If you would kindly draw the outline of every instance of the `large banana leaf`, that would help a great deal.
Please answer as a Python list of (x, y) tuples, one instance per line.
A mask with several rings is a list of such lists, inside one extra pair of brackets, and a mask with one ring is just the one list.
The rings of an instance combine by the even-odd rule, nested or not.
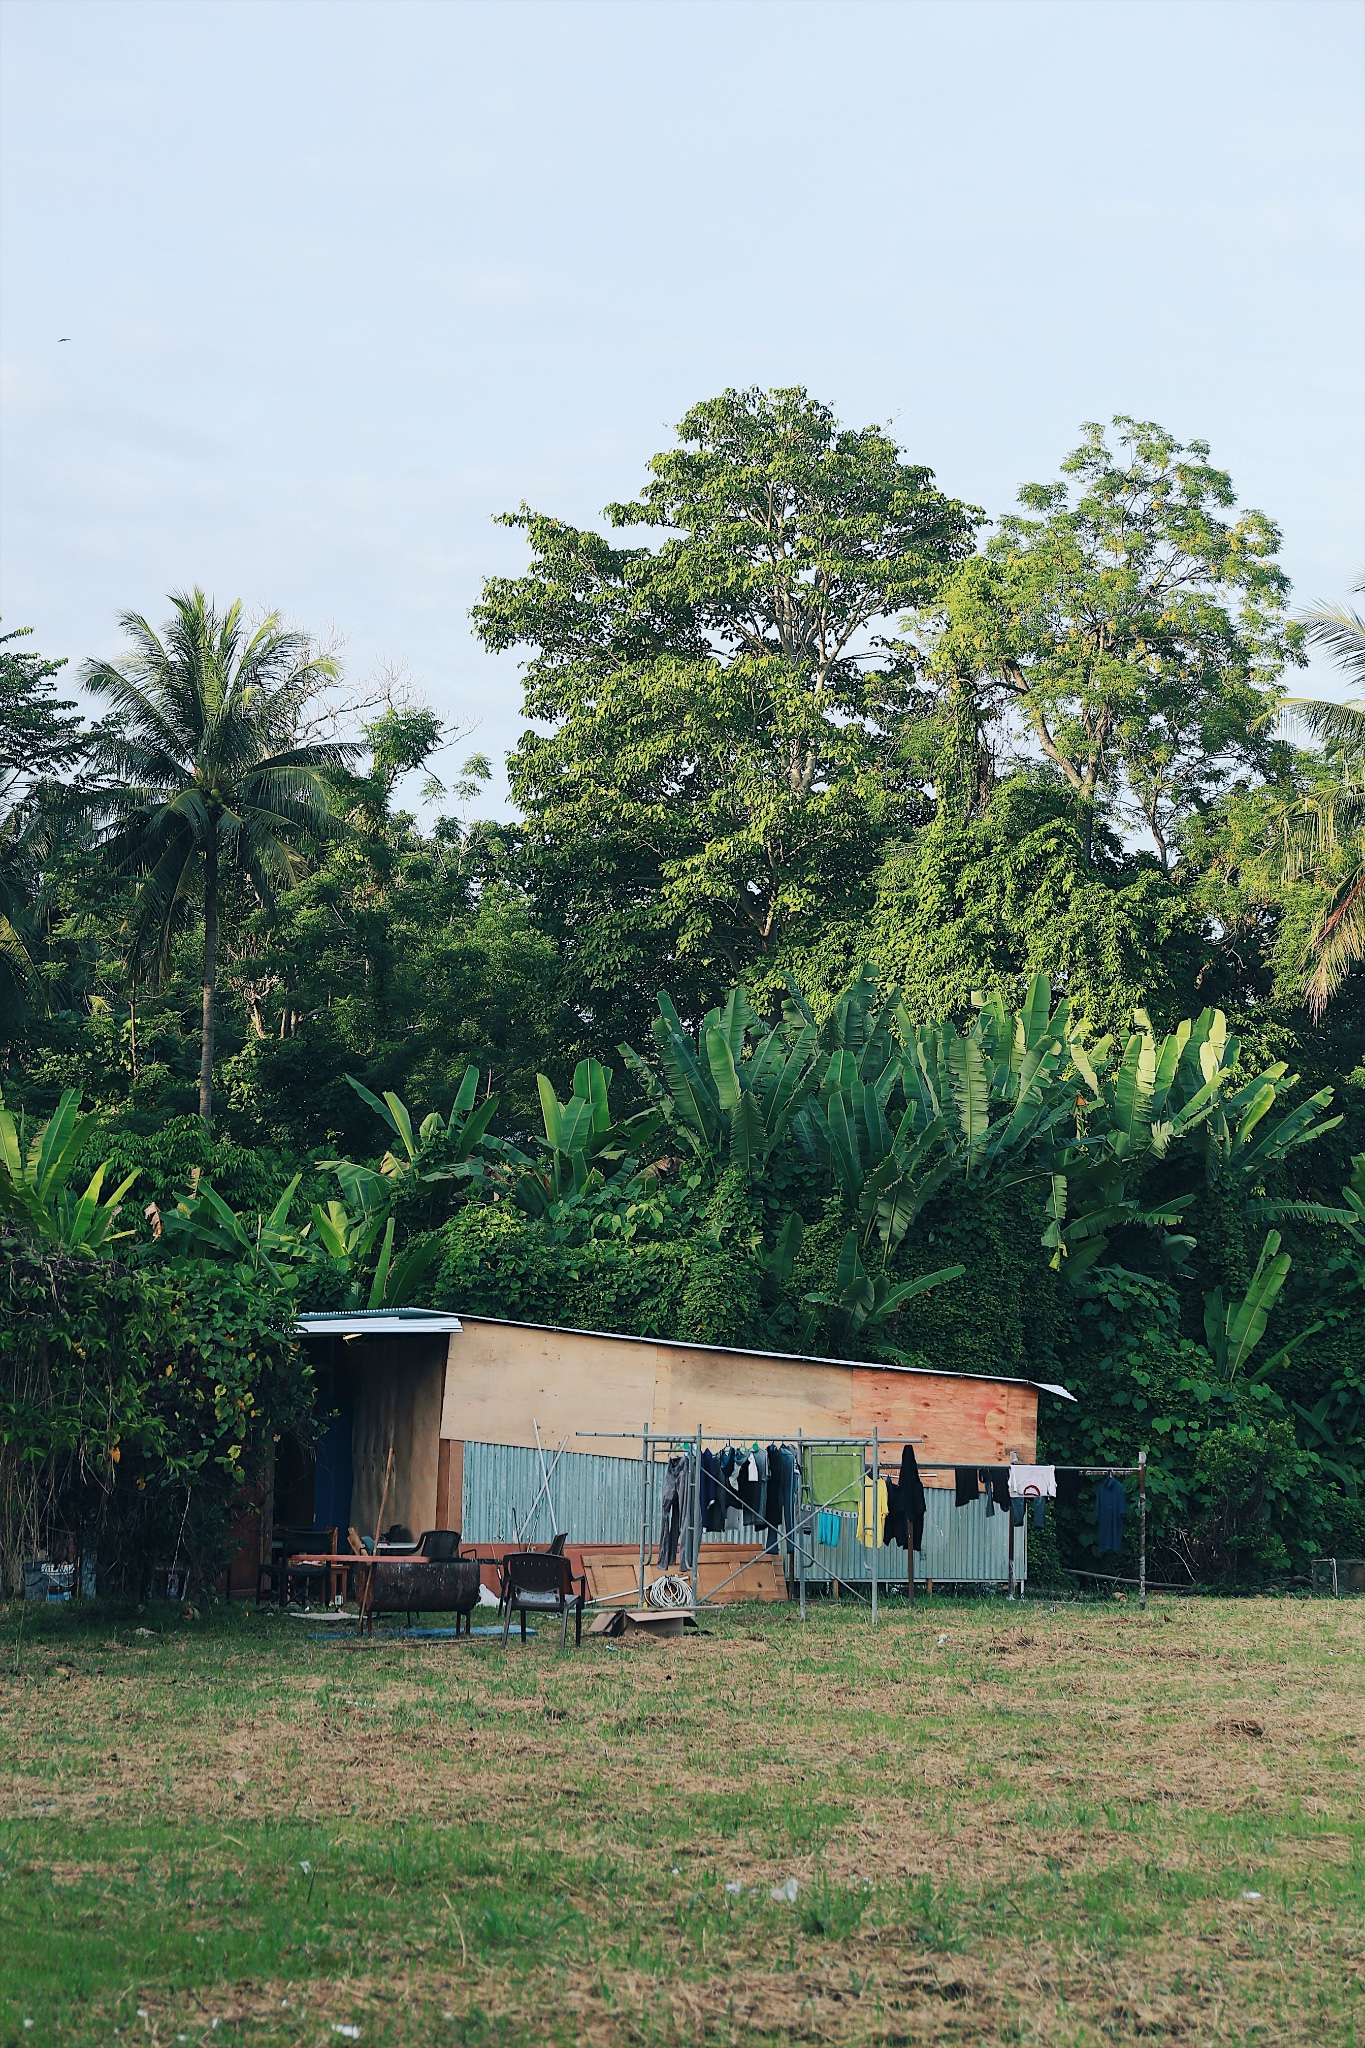
[(765, 1132), (761, 1111), (754, 1095), (746, 1091), (738, 1098), (731, 1120), (731, 1138), (730, 1153), (731, 1163), (748, 1176), (759, 1169), (765, 1157)]
[(1139, 1032), (1130, 1036), (1120, 1067), (1110, 1092), (1111, 1132), (1125, 1154), (1143, 1149), (1149, 1144), (1157, 1063), (1155, 1043), (1149, 1033)]
[(138, 1176), (131, 1172), (108, 1197), (102, 1192), (109, 1163), (99, 1164), (82, 1194), (76, 1195), (67, 1186), (80, 1154), (101, 1125), (97, 1115), (80, 1115), (78, 1090), (64, 1090), (53, 1116), (37, 1126), (31, 1138), (0, 1099), (0, 1213), (8, 1213), (41, 1239), (93, 1253), (132, 1232), (113, 1230), (124, 1195)]
[(728, 1116), (734, 1111), (740, 1099), (741, 1087), (734, 1052), (729, 1040), (719, 1028), (711, 1027), (704, 1031), (704, 1048), (718, 1104), (722, 1112)]
[(709, 1071), (704, 1074), (687, 1033), (683, 1029), (671, 1000), (661, 993), (659, 1000), (661, 1015), (653, 1021), (652, 1032), (677, 1115), (705, 1151), (719, 1146), (724, 1124)]
[(573, 1096), (590, 1104), (592, 1129), (598, 1135), (604, 1134), (611, 1126), (611, 1118), (608, 1101), (611, 1072), (596, 1060), (589, 1057), (576, 1065), (572, 1091)]
[(1222, 1376), (1230, 1383), (1245, 1366), (1264, 1333), (1271, 1310), (1283, 1286), (1292, 1264), (1290, 1254), (1280, 1251), (1280, 1234), (1272, 1230), (1266, 1235), (1254, 1274), (1241, 1301), (1225, 1309), (1221, 1289), (1213, 1289), (1205, 1297), (1205, 1333), (1207, 1346)]
[(967, 1171), (971, 1174), (976, 1156), (984, 1146), (989, 1128), (989, 1093), (983, 1052), (977, 1041), (954, 1034), (947, 1049), (950, 1084), (964, 1150), (967, 1155)]

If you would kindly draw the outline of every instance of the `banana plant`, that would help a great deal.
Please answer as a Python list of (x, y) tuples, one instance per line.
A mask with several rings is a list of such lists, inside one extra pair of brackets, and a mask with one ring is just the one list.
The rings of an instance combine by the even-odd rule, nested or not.
[[(965, 1273), (964, 1265), (953, 1265), (892, 1286), (884, 1275), (870, 1276), (862, 1258), (856, 1229), (850, 1229), (843, 1240), (836, 1272), (834, 1295), (812, 1293), (802, 1297), (809, 1311), (801, 1333), (808, 1341), (813, 1337), (816, 1320), (813, 1311), (825, 1308), (837, 1339), (846, 1344), (875, 1337), (906, 1302)], [(898, 1356), (895, 1347), (884, 1343), (872, 1346), (883, 1355)]]
[(101, 1124), (96, 1114), (80, 1115), (80, 1093), (70, 1088), (64, 1091), (52, 1116), (29, 1131), (23, 1117), (17, 1122), (0, 1097), (0, 1212), (11, 1217), (35, 1237), (71, 1250), (97, 1253), (133, 1232), (115, 1229), (123, 1198), (137, 1177), (136, 1171), (129, 1173), (107, 1197), (103, 1192), (109, 1162), (99, 1164), (83, 1192), (77, 1193), (69, 1184), (80, 1154)]
[[(1268, 1231), (1252, 1278), (1241, 1300), (1225, 1307), (1222, 1289), (1217, 1287), (1205, 1295), (1204, 1333), (1206, 1346), (1221, 1378), (1230, 1384), (1247, 1364), (1265, 1332), (1271, 1310), (1292, 1265), (1290, 1254), (1280, 1251), (1281, 1239), (1278, 1231)], [(1288, 1352), (1288, 1348), (1261, 1370), (1261, 1377)]]
[(441, 1252), (440, 1240), (435, 1236), (428, 1236), (406, 1250), (395, 1264), (393, 1257), (395, 1221), (391, 1216), (386, 1222), (379, 1254), (367, 1294), (363, 1293), (363, 1281), (353, 1283), (349, 1305), (363, 1306), (371, 1310), (414, 1305), (425, 1278)]
[(224, 1259), (253, 1271), (267, 1270), (276, 1280), (283, 1278), (289, 1264), (307, 1256), (303, 1233), (290, 1224), (289, 1212), (302, 1175), (294, 1175), (269, 1213), (258, 1213), (254, 1231), (204, 1179), (160, 1217), (162, 1235), (185, 1257)]
[[(1052, 1010), (1050, 984), (1036, 976), (1020, 1011), (1008, 1011), (1000, 999), (982, 1004), (968, 1033), (951, 1025), (915, 1027), (898, 1003), (886, 1005), (881, 1017), (896, 1030), (900, 1053), (880, 1071), (857, 1071), (833, 1058), (818, 1100), (807, 1114), (826, 1142), (835, 1180), (859, 1214), (867, 1241), (876, 1234), (888, 1261), (926, 1201), (950, 1177), (1010, 1186), (1048, 1171), (1039, 1151), (1076, 1129), (1075, 1089), (1069, 1059), (1069, 1014), (1065, 1001)], [(887, 1112), (899, 1091), (905, 1106), (894, 1133)]]
[[(714, 1172), (735, 1165), (748, 1177), (761, 1173), (814, 1089), (822, 1063), (814, 1021), (799, 1014), (791, 1025), (766, 1030), (741, 989), (734, 989), (724, 1006), (705, 1015), (695, 1040), (682, 1023), (670, 998), (662, 992), (652, 1033), (668, 1089), (646, 1083), (652, 1100), (699, 1161)], [(626, 1055), (638, 1074), (644, 1064)], [(749, 1035), (761, 1034), (750, 1048)]]
[[(1239, 1080), (1240, 1046), (1221, 1011), (1208, 1009), (1159, 1041), (1144, 1010), (1136, 1013), (1137, 1030), (1129, 1036), (1116, 1062), (1111, 1040), (1090, 1048), (1072, 1040), (1067, 1054), (1088, 1095), (1083, 1107), (1084, 1132), (1053, 1153), (1048, 1223), (1043, 1238), (1055, 1269), (1064, 1263), (1074, 1280), (1105, 1254), (1113, 1230), (1130, 1224), (1158, 1233), (1167, 1262), (1178, 1263), (1192, 1250), (1193, 1240), (1175, 1230), (1194, 1195), (1193, 1187), (1156, 1205), (1141, 1201), (1140, 1180), (1154, 1160), (1165, 1159), (1174, 1145), (1190, 1140), (1203, 1151), (1205, 1180), (1211, 1184), (1231, 1175), (1252, 1181), (1296, 1147), (1314, 1140), (1341, 1120), (1320, 1117), (1333, 1098), (1331, 1088), (1323, 1089), (1283, 1117), (1264, 1123), (1278, 1097), (1296, 1081), (1281, 1061), (1243, 1082)], [(1276, 1213), (1272, 1204), (1261, 1206), (1263, 1215)]]
[(386, 1150), (379, 1170), (393, 1186), (416, 1180), (428, 1183), (456, 1179), (483, 1179), (483, 1163), (472, 1155), (484, 1140), (501, 1098), (491, 1094), (477, 1107), (480, 1070), (470, 1065), (463, 1077), (447, 1118), (431, 1111), (414, 1130), (412, 1114), (395, 1091), (385, 1091), (382, 1100), (351, 1075), (346, 1077), (353, 1090), (379, 1115), (398, 1142), (398, 1148)]
[(513, 1187), (514, 1199), (532, 1215), (543, 1216), (560, 1203), (610, 1181), (629, 1180), (636, 1171), (635, 1153), (655, 1136), (665, 1118), (657, 1108), (644, 1111), (615, 1123), (608, 1103), (612, 1072), (593, 1058), (578, 1062), (569, 1099), (561, 1104), (548, 1077), (537, 1074), (548, 1160), (542, 1168), (527, 1160)]
[[(354, 1309), (377, 1309), (411, 1305), (440, 1251), (440, 1240), (433, 1235), (421, 1239), (394, 1262), (395, 1219), (384, 1214), (382, 1187), (375, 1187), (381, 1177), (339, 1161), (336, 1168), (346, 1199), (313, 1206), (310, 1228), (315, 1242), (336, 1271), (351, 1277), (344, 1306)], [(380, 1246), (373, 1273), (367, 1276), (364, 1267), (377, 1241)]]

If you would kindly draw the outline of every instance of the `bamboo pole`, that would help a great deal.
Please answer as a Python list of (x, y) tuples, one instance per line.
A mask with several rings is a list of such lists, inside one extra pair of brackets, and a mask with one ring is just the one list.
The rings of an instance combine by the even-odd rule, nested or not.
[[(394, 1448), (391, 1442), (388, 1452), (371, 1554), (372, 1559), (377, 1551), (383, 1524), (383, 1514), (386, 1506), (394, 1459)], [(378, 1565), (372, 1562), (365, 1574), (360, 1605), (359, 1624), (362, 1631), (370, 1620), (375, 1576)]]

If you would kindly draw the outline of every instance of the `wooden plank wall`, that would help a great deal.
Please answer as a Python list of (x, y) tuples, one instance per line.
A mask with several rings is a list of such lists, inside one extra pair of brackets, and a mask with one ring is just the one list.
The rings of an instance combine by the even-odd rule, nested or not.
[[(913, 1437), (921, 1462), (1000, 1464), (1013, 1452), (1026, 1463), (1036, 1455), (1037, 1392), (1022, 1382), (905, 1373), (533, 1328), (466, 1316), (462, 1334), (449, 1338), (440, 1437), (534, 1447), (536, 1425), (543, 1443), (608, 1455), (633, 1456), (639, 1447), (625, 1437), (591, 1436), (591, 1431), (696, 1431), (762, 1441), (870, 1433), (874, 1425), (889, 1444)], [(948, 1473), (925, 1476), (929, 1483), (952, 1484)]]
[(445, 1338), (368, 1339), (357, 1347), (353, 1440), (352, 1524), (364, 1535), (373, 1535), (378, 1520), (389, 1446), (394, 1447), (394, 1468), (383, 1512), (384, 1527), (403, 1522), (417, 1535), (437, 1525), (437, 1512)]

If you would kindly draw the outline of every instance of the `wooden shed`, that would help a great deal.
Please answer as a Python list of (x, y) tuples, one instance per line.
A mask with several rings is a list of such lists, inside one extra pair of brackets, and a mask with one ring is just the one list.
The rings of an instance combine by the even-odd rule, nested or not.
[[(638, 1457), (640, 1434), (789, 1440), (878, 1436), (885, 1445), (913, 1439), (921, 1465), (999, 1465), (1035, 1459), (1039, 1392), (1072, 1398), (1051, 1383), (746, 1350), (410, 1310), (392, 1312), (301, 1316), (298, 1329), (315, 1354), (321, 1411), (329, 1418), (316, 1460), (313, 1505), (317, 1524), (374, 1529), (390, 1447), (395, 1456), (383, 1520), (405, 1522), (413, 1531), (466, 1524), (466, 1447), (502, 1447), (533, 1455)], [(926, 1470), (926, 1486), (951, 1487), (952, 1472)]]

